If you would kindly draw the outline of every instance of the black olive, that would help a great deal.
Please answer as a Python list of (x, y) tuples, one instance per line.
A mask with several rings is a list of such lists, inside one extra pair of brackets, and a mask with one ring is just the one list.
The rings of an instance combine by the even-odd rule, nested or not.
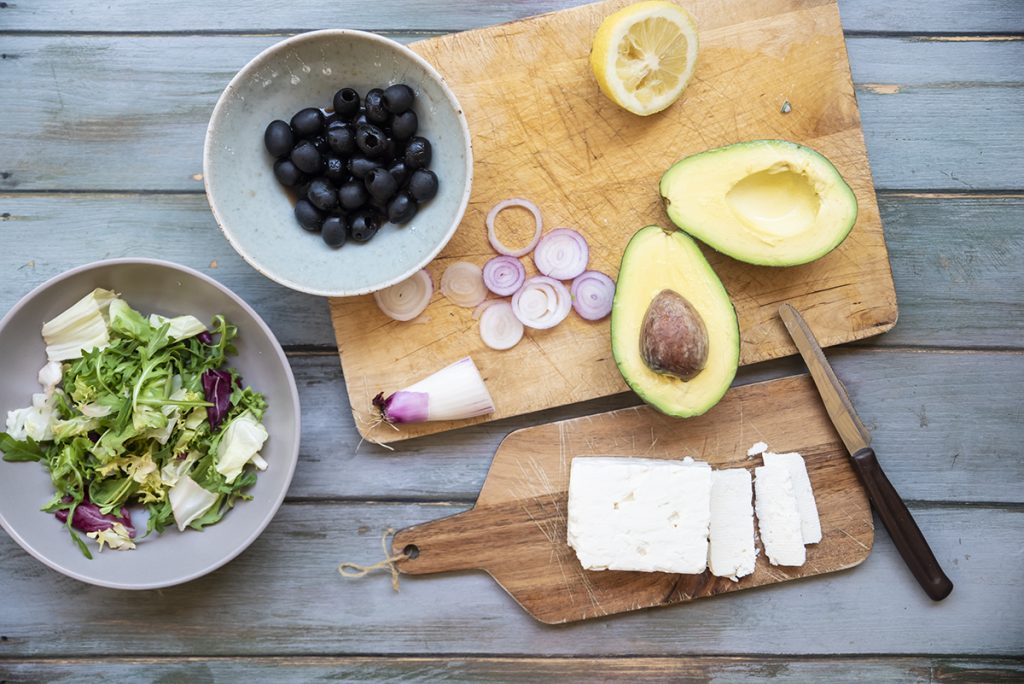
[(324, 242), (329, 246), (335, 248), (341, 247), (346, 242), (348, 228), (347, 219), (343, 216), (330, 216), (323, 221), (321, 234)]
[(409, 191), (413, 198), (420, 202), (426, 201), (431, 199), (437, 194), (438, 186), (438, 178), (433, 172), (427, 169), (418, 169), (412, 173), (409, 181)]
[(379, 125), (384, 125), (388, 123), (391, 115), (384, 105), (383, 90), (376, 88), (369, 91), (364, 98), (365, 117), (371, 123)]
[(315, 174), (321, 172), (323, 165), (323, 160), (321, 155), (312, 142), (306, 141), (301, 141), (291, 152), (290, 158), (297, 168), (306, 173)]
[(401, 140), (405, 140), (412, 137), (417, 132), (418, 126), (418, 119), (416, 114), (412, 109), (395, 116), (392, 120), (391, 125), (391, 131), (394, 138)]
[(413, 170), (429, 166), (432, 156), (432, 152), (430, 142), (426, 139), (418, 136), (410, 139), (406, 145), (404, 157), (404, 163), (408, 169)]
[(274, 174), (279, 183), (287, 187), (293, 187), (303, 181), (304, 177), (303, 173), (288, 159), (280, 159), (274, 163)]
[(343, 184), (338, 193), (340, 202), (342, 207), (347, 210), (352, 210), (360, 208), (364, 206), (369, 198), (367, 191), (363, 183), (357, 180), (353, 180)]
[(324, 130), (329, 129), (332, 125), (336, 125), (341, 124), (346, 122), (336, 113), (332, 112), (325, 115), (324, 124)]
[(349, 171), (355, 178), (362, 179), (372, 170), (382, 165), (376, 160), (367, 158), (363, 156), (352, 156), (349, 161)]
[(359, 126), (356, 130), (355, 137), (356, 144), (361, 151), (368, 157), (375, 158), (380, 156), (387, 150), (387, 142), (386, 137), (382, 130), (376, 126), (369, 124)]
[(387, 201), (394, 195), (398, 188), (398, 183), (388, 170), (381, 167), (370, 171), (365, 178), (366, 187), (371, 197), (378, 202), (382, 203)]
[(291, 126), (297, 136), (304, 138), (314, 136), (322, 131), (324, 124), (324, 116), (322, 111), (316, 108), (305, 108), (294, 115), (291, 120)]
[(340, 185), (347, 180), (349, 175), (346, 161), (332, 154), (324, 155), (325, 167), (325, 176), (336, 185)]
[(352, 239), (358, 242), (367, 242), (376, 234), (380, 226), (380, 217), (375, 211), (361, 210), (352, 215), (351, 226), (351, 233)]
[(333, 125), (329, 127), (326, 134), (326, 138), (331, 149), (339, 155), (348, 156), (355, 152), (356, 148), (355, 143), (355, 130), (353, 126), (349, 124), (342, 123)]
[(406, 223), (413, 218), (417, 211), (418, 207), (416, 202), (412, 199), (408, 193), (400, 192), (391, 199), (387, 206), (387, 215), (390, 222), (397, 224), (402, 224)]
[(394, 84), (383, 91), (383, 102), (385, 107), (393, 114), (400, 114), (409, 110), (413, 105), (415, 95), (412, 89), (408, 85), (402, 84)]
[(404, 184), (408, 176), (408, 170), (402, 161), (399, 160), (392, 163), (388, 168), (388, 170), (395, 179), (397, 183), (400, 187)]
[(357, 126), (366, 124), (370, 123), (366, 115), (364, 110), (360, 110), (360, 112), (356, 118), (352, 120), (353, 125)]
[(330, 210), (338, 206), (338, 193), (326, 178), (317, 178), (311, 182), (307, 195), (308, 200), (316, 207), (324, 211)]
[(320, 231), (324, 218), (324, 214), (306, 199), (299, 199), (296, 203), (294, 211), (296, 218), (302, 227), (312, 232)]
[(306, 198), (308, 194), (312, 180), (306, 177), (300, 183), (293, 188), (297, 198)]
[(309, 138), (309, 142), (313, 143), (314, 147), (323, 155), (331, 151), (329, 144), (325, 136), (321, 134)]
[(353, 117), (360, 110), (360, 96), (354, 89), (346, 87), (341, 89), (334, 95), (333, 102), (334, 110), (338, 115), (347, 120)]
[(271, 155), (278, 158), (285, 157), (290, 153), (294, 143), (294, 136), (291, 128), (288, 123), (281, 120), (275, 120), (268, 125), (265, 132), (264, 140), (266, 148)]

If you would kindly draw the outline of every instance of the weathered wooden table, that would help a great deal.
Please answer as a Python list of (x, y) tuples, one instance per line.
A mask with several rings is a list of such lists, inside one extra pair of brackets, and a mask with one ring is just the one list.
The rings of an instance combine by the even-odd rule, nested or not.
[[(292, 3), (271, 0), (81, 3), (57, 0), (0, 1), (0, 226), (2, 237), (0, 311), (42, 281), (72, 266), (111, 256), (157, 256), (196, 267), (238, 291), (264, 316), (288, 350), (302, 395), (303, 435), (300, 461), (288, 500), (264, 535), (234, 563), (200, 580), (162, 592), (122, 593), (81, 584), (49, 570), (0, 534), (0, 681), (288, 681), (405, 678), (417, 681), (539, 680), (582, 681), (663, 677), (745, 681), (756, 678), (841, 681), (1020, 680), (1024, 675), (1024, 269), (1024, 5), (1018, 0), (842, 0), (841, 11), (898, 292), (901, 318), (894, 332), (831, 352), (892, 479), (909, 503), (957, 588), (948, 600), (934, 605), (915, 584), (880, 527), (870, 559), (852, 571), (674, 607), (555, 628), (534, 622), (482, 573), (405, 580), (396, 595), (383, 575), (347, 583), (334, 570), (340, 559), (378, 559), (381, 531), (446, 515), (472, 505), (498, 441), (512, 428), (636, 403), (632, 394), (404, 443), (397, 453), (357, 444), (324, 301), (280, 288), (242, 263), (217, 230), (202, 193), (201, 152), (207, 118), (224, 84), (257, 51), (297, 31), (332, 26), (366, 28), (407, 41), (574, 5), (577, 0), (538, 0), (487, 4), (467, 0)], [(738, 382), (791, 374), (802, 367), (792, 359), (741, 370)]]

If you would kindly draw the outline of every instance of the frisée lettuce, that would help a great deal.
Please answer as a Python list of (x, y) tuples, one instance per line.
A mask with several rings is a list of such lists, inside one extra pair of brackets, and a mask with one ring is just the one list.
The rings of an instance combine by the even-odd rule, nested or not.
[(76, 529), (103, 548), (134, 550), (136, 533), (127, 507), (142, 506), (147, 510), (146, 534), (159, 533), (173, 523), (181, 530), (200, 530), (219, 521), (239, 501), (251, 499), (247, 491), (267, 464), (259, 454), (268, 436), (262, 420), (267, 404), (262, 394), (243, 384), (235, 369), (225, 366), (238, 331), (221, 316), (215, 316), (209, 329), (193, 316), (144, 316), (113, 292), (98, 288), (42, 327), (49, 361), (38, 373), (42, 391), (33, 395), (30, 406), (7, 412), (7, 431), (0, 434), (0, 448), (6, 461), (38, 461), (47, 469), (56, 492), (43, 511), (55, 514), (66, 525), (75, 543), (91, 559), (89, 548)]

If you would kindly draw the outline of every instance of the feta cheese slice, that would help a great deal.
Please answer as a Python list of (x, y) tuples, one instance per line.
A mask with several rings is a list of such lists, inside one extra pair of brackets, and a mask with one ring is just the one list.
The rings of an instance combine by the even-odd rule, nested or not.
[(754, 572), (757, 552), (754, 541), (753, 494), (750, 472), (743, 468), (715, 470), (712, 475), (709, 565), (712, 574), (737, 580)]
[(773, 565), (792, 566), (800, 566), (806, 561), (806, 555), (803, 539), (800, 514), (788, 467), (777, 464), (757, 467), (755, 473), (756, 510), (761, 539), (767, 556)]
[(787, 467), (796, 498), (801, 521), (802, 537), (804, 544), (820, 543), (822, 536), (819, 515), (804, 459), (799, 453), (789, 453), (779, 454), (768, 452), (763, 454), (764, 464), (769, 466), (777, 464)]
[(568, 543), (575, 551), (582, 566), (589, 570), (614, 570), (697, 574), (706, 570), (710, 513), (711, 468), (705, 463), (670, 461), (654, 459), (599, 457), (578, 457), (571, 462), (568, 505)]

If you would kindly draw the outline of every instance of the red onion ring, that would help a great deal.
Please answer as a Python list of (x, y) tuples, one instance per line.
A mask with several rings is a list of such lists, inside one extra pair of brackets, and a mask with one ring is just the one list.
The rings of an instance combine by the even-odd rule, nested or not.
[(589, 247), (583, 236), (576, 231), (568, 228), (558, 228), (544, 235), (537, 245), (533, 255), (534, 262), (540, 272), (547, 276), (561, 280), (570, 280), (578, 276), (586, 270), (589, 258)]
[(484, 285), (481, 268), (473, 263), (463, 261), (451, 264), (445, 271), (441, 279), (440, 287), (441, 293), (459, 307), (472, 308), (483, 302), (487, 294), (487, 290)]
[[(542, 230), (542, 221), (539, 209), (536, 205), (529, 201), (521, 198), (511, 198), (499, 202), (491, 209), (486, 218), (486, 224), (488, 231), (488, 238), (491, 245), (497, 252), (503, 255), (513, 257), (520, 257), (529, 253), (537, 244), (540, 238)], [(522, 207), (531, 212), (535, 221), (535, 233), (530, 243), (521, 249), (515, 250), (509, 248), (501, 242), (497, 236), (495, 226), (495, 219), (500, 212), (510, 207)]]
[(575, 278), (571, 285), (572, 305), (576, 312), (583, 318), (587, 320), (599, 320), (610, 314), (612, 307), (615, 290), (615, 284), (606, 274), (596, 271), (587, 271)]
[(433, 284), (428, 272), (424, 268), (405, 280), (374, 293), (374, 298), (379, 308), (384, 314), (397, 321), (409, 321), (420, 315), (425, 309), (429, 303), (433, 292)]
[(560, 281), (544, 276), (535, 276), (525, 281), (524, 285), (513, 296), (511, 306), (516, 316), (525, 326), (537, 329), (547, 329), (553, 327), (565, 319), (572, 307), (570, 291)]
[(520, 261), (516, 258), (502, 255), (492, 258), (483, 267), (483, 277), (485, 286), (492, 292), (500, 296), (512, 295), (521, 287), (525, 280), (525, 269)]
[(479, 328), (481, 339), (489, 348), (497, 350), (506, 350), (512, 348), (522, 339), (524, 332), (524, 325), (516, 316), (510, 304), (506, 301), (495, 301), (492, 305), (486, 308), (480, 317)]

